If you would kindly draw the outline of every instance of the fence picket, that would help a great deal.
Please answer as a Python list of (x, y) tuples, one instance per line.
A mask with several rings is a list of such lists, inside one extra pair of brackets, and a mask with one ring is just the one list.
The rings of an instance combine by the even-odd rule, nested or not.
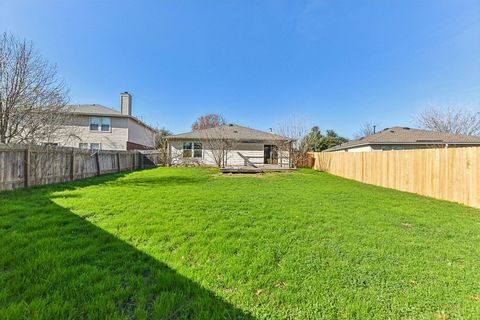
[(364, 152), (360, 153), (352, 152), (321, 152), (313, 153), (315, 160), (314, 169), (355, 180), (384, 187), (415, 193), (440, 199), (458, 202), (475, 207), (480, 207), (480, 147), (468, 147), (464, 148), (430, 149), (385, 151)]
[(141, 169), (158, 165), (153, 159), (156, 159), (154, 150), (145, 155), (139, 151), (114, 151), (102, 150), (93, 155), (89, 150), (70, 148), (17, 145), (0, 144), (0, 190), (12, 189), (38, 185), (69, 181), (91, 177), (101, 174)]

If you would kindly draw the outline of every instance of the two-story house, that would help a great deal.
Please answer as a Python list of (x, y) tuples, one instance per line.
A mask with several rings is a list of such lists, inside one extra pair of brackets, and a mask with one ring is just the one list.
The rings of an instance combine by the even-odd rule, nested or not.
[(127, 92), (123, 92), (120, 97), (120, 111), (97, 104), (72, 105), (68, 107), (73, 116), (67, 125), (69, 134), (68, 138), (59, 138), (58, 144), (64, 146), (95, 150), (132, 150), (153, 149), (155, 146), (154, 141), (155, 129), (145, 123), (132, 115), (132, 96)]

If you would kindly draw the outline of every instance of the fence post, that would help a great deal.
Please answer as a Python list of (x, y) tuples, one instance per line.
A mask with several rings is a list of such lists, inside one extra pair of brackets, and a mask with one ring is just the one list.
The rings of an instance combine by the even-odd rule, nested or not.
[(98, 150), (95, 154), (95, 160), (97, 168), (97, 175), (100, 175), (101, 173), (99, 158), (99, 152)]
[(70, 180), (73, 181), (75, 177), (75, 149), (72, 148), (71, 156), (70, 167)]
[(167, 142), (167, 149), (168, 147), (167, 156), (167, 160), (166, 158), (167, 166), (170, 167), (171, 167), (171, 161), (172, 157), (171, 156), (172, 152), (171, 151), (171, 147), (170, 143)]
[(135, 157), (135, 153), (133, 151), (132, 156), (133, 160), (132, 165), (132, 171), (136, 170), (135, 169), (135, 161), (136, 163), (135, 159), (136, 161)]
[(120, 161), (120, 157), (119, 152), (116, 152), (117, 166), (117, 172), (121, 172)]
[(138, 153), (138, 154), (140, 158), (140, 169), (144, 169), (144, 155), (139, 152)]
[(24, 185), (26, 188), (29, 187), (30, 183), (30, 156), (31, 156), (30, 152), (30, 148), (26, 148), (24, 154)]

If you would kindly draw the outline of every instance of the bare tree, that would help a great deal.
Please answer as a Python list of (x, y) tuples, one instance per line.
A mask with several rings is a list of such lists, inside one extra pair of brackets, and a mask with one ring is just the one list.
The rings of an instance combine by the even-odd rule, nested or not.
[(308, 126), (304, 122), (293, 116), (289, 120), (279, 124), (276, 129), (275, 132), (280, 135), (291, 139), (279, 144), (280, 151), (285, 151), (290, 153), (291, 164), (297, 167), (301, 167), (306, 165), (308, 157), (308, 152), (311, 151), (311, 147), (315, 142), (315, 136), (310, 134)]
[(170, 163), (169, 155), (168, 150), (168, 142), (166, 138), (167, 136), (172, 135), (172, 132), (165, 128), (157, 128), (155, 134), (154, 139), (155, 147), (155, 151), (157, 151), (158, 157), (158, 164), (162, 165), (166, 165)]
[(361, 139), (360, 138), (375, 134), (377, 125), (370, 122), (364, 122), (361, 126), (359, 130), (355, 135), (356, 140), (357, 139)]
[(164, 128), (157, 128), (156, 131), (154, 139), (155, 145), (155, 149), (159, 150), (160, 149), (166, 149), (167, 147), (167, 142), (166, 137), (173, 134), (172, 133), (170, 130), (169, 130), (163, 127)]
[(231, 155), (231, 152), (238, 143), (234, 137), (230, 135), (227, 127), (225, 118), (219, 114), (208, 114), (198, 118), (192, 125), (192, 131), (201, 131), (202, 135), (202, 142), (204, 150), (208, 150), (208, 154), (214, 161), (219, 168), (226, 166)]
[(63, 82), (57, 79), (56, 66), (51, 64), (39, 55), (30, 42), (17, 39), (12, 34), (3, 33), (0, 37), (0, 143), (26, 143), (33, 144), (54, 142), (60, 136), (69, 135), (68, 128), (65, 124), (69, 121), (71, 116), (66, 106), (67, 102), (67, 91)]
[(211, 157), (219, 168), (223, 168), (228, 165), (228, 159), (232, 156), (232, 152), (237, 146), (239, 142), (237, 138), (233, 136), (227, 125), (221, 125), (223, 126), (218, 126), (205, 130), (201, 131), (202, 135), (202, 139), (203, 149), (208, 151), (209, 155), (206, 155)]
[(192, 131), (194, 131), (223, 126), (227, 123), (225, 119), (222, 115), (218, 114), (208, 114), (198, 118), (192, 125)]
[(431, 109), (426, 109), (418, 115), (416, 121), (419, 126), (423, 128), (435, 131), (457, 134), (472, 135), (480, 135), (480, 112), (467, 109), (459, 108), (455, 109), (449, 108), (445, 111), (435, 108), (429, 108)]

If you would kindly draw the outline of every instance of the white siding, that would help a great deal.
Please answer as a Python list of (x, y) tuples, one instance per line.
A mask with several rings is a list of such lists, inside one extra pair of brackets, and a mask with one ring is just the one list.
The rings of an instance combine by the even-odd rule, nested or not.
[(131, 119), (128, 119), (128, 141), (148, 147), (154, 148), (154, 132), (150, 129), (146, 127)]
[(227, 165), (232, 166), (240, 166), (245, 165), (245, 161), (239, 154), (239, 153), (245, 157), (249, 158), (249, 161), (256, 165), (262, 165), (264, 161), (263, 157), (264, 155), (264, 144), (258, 143), (241, 143), (233, 150), (229, 152), (227, 159)]
[(356, 147), (348, 149), (347, 148), (347, 152), (366, 152), (371, 151), (373, 150), (371, 146), (363, 146), (361, 147)]
[[(264, 143), (242, 143), (237, 145), (235, 149), (230, 151), (227, 158), (227, 166), (241, 166), (245, 165), (245, 161), (239, 154), (239, 153), (248, 158), (254, 164), (260, 166), (264, 164)], [(175, 141), (170, 143), (170, 149), (172, 160), (172, 164), (175, 165), (183, 164), (184, 162), (182, 155), (183, 151), (183, 142), (179, 142)], [(192, 158), (187, 161), (189, 161), (199, 165), (210, 166), (217, 166), (212, 156), (212, 150), (204, 150), (202, 158)], [(283, 165), (288, 166), (289, 162), (289, 151), (281, 151), (282, 158), (279, 151), (279, 164), (281, 158)]]
[(90, 131), (90, 115), (77, 115), (71, 122), (53, 142), (55, 142), (62, 146), (78, 148), (80, 143), (99, 143), (102, 150), (127, 150), (127, 141), (142, 145), (149, 147), (154, 147), (154, 132), (131, 119), (124, 117), (114, 117), (110, 116), (111, 122), (111, 128), (110, 132)]
[(345, 150), (337, 151), (340, 152), (363, 152), (376, 151), (395, 150), (416, 149), (422, 149), (428, 147), (424, 145), (382, 145), (380, 146), (371, 146), (353, 147)]
[[(279, 160), (278, 158), (279, 164), (281, 164), (282, 166), (286, 166), (288, 167), (290, 161), (289, 156), (289, 151), (285, 150), (281, 151), (279, 151)], [(280, 154), (281, 152), (281, 156)]]
[(90, 129), (89, 122), (90, 116), (84, 115), (86, 116), (76, 116), (71, 125), (67, 126), (67, 131), (71, 133), (72, 137), (59, 138), (59, 141), (54, 141), (63, 146), (79, 148), (79, 143), (101, 143), (101, 150), (126, 150), (126, 144), (128, 136), (127, 118), (119, 118), (111, 117), (111, 128), (110, 132), (92, 131)]

